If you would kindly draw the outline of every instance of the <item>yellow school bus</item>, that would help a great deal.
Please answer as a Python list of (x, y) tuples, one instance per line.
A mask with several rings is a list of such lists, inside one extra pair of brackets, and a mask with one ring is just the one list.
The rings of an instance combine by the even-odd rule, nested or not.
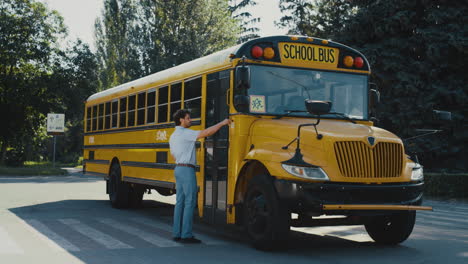
[(421, 166), (406, 155), (402, 140), (391, 132), (374, 126), (369, 112), (378, 101), (378, 93), (369, 87), (370, 66), (364, 55), (354, 49), (333, 41), (303, 36), (273, 36), (256, 39), (92, 95), (85, 102), (84, 139), (84, 173), (104, 177), (112, 206), (119, 208), (138, 206), (147, 190), (153, 189), (163, 195), (175, 194), (174, 161), (169, 152), (169, 138), (175, 128), (171, 115), (180, 108), (191, 109), (192, 129), (202, 130), (226, 118), (232, 119), (233, 123), (212, 136), (197, 142), (198, 215), (209, 224), (242, 224), (254, 246), (265, 249), (275, 247), (287, 237), (290, 227), (338, 225), (364, 225), (370, 236), (378, 243), (397, 244), (407, 239), (413, 228), (417, 210), (432, 210), (422, 205), (423, 174)]

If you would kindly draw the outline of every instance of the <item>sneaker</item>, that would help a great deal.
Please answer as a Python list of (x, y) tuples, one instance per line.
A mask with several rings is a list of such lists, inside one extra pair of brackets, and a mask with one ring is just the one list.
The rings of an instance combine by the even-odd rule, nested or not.
[(192, 237), (188, 238), (183, 238), (179, 241), (182, 243), (193, 244), (197, 244), (203, 242), (200, 240), (195, 238), (195, 237)]
[(179, 237), (173, 237), (172, 240), (176, 242), (180, 242), (181, 240), (181, 238)]

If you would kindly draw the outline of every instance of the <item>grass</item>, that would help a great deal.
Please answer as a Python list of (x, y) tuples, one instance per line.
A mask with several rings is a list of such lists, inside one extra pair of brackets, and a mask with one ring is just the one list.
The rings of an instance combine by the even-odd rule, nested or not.
[(64, 170), (60, 167), (75, 167), (77, 164), (64, 164), (56, 163), (54, 168), (52, 162), (42, 162), (26, 161), (22, 167), (10, 167), (0, 166), (0, 175), (7, 176), (28, 176), (51, 175), (65, 175), (68, 173)]

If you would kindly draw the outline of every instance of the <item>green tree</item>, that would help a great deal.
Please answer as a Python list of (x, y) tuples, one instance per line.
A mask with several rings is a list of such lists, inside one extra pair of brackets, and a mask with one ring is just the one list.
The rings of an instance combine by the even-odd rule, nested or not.
[(282, 13), (285, 13), (276, 24), (279, 27), (288, 29), (290, 34), (304, 35), (328, 39), (335, 35), (339, 32), (347, 25), (348, 21), (357, 10), (356, 5), (358, 1), (340, 0), (329, 1), (317, 0), (280, 0), (279, 6)]
[[(312, 20), (309, 25), (316, 25), (320, 36), (334, 40), (356, 48), (365, 54), (371, 65), (372, 71), (371, 80), (378, 84), (383, 100), (377, 110), (377, 116), (380, 120), (379, 125), (405, 138), (416, 135), (415, 128), (442, 128), (445, 132), (439, 136), (422, 138), (418, 141), (408, 142), (407, 149), (417, 153), (428, 169), (448, 168), (452, 170), (466, 171), (468, 167), (466, 160), (468, 152), (464, 147), (468, 142), (468, 136), (465, 118), (468, 114), (466, 104), (468, 97), (466, 66), (466, 59), (468, 51), (468, 22), (466, 1), (447, 1), (443, 0), (433, 1), (424, 0), (412, 1), (400, 1), (396, 0), (380, 1), (360, 0), (345, 2), (339, 1), (347, 8), (347, 12), (334, 12), (340, 9), (313, 9), (319, 7), (327, 7), (336, 1), (321, 0), (303, 13), (320, 15), (324, 18)], [(454, 121), (441, 127), (432, 123), (431, 109), (439, 109), (452, 111)], [(299, 21), (297, 17), (290, 21)], [(294, 22), (290, 27), (294, 30)]]
[(101, 18), (96, 19), (95, 26), (96, 48), (97, 50), (96, 55), (99, 62), (100, 86), (101, 89), (106, 89), (142, 76), (142, 70), (138, 52), (139, 50), (136, 44), (138, 36), (135, 35), (136, 25), (138, 22), (136, 15), (136, 8), (137, 1), (133, 0), (105, 0)]
[(142, 0), (139, 7), (138, 38), (138, 45), (145, 74), (153, 73), (212, 53), (234, 44), (238, 35), (238, 28), (235, 20), (230, 17), (227, 0), (167, 0), (163, 1), (153, 0)]
[(259, 37), (258, 32), (261, 30), (255, 25), (260, 22), (260, 17), (253, 17), (251, 13), (245, 10), (247, 9), (245, 8), (257, 5), (257, 2), (253, 0), (229, 0), (229, 9), (234, 19), (237, 20), (240, 26), (240, 34), (237, 43), (242, 43), (247, 41), (251, 39), (257, 38)]
[(2, 114), (0, 119), (3, 129), (0, 130), (0, 140), (1, 146), (0, 163), (4, 163), (8, 147), (14, 147), (17, 152), (24, 152), (23, 140), (34, 134), (44, 121), (44, 115), (50, 107), (51, 103), (48, 94), (49, 90), (46, 81), (51, 70), (52, 60), (57, 53), (58, 48), (55, 44), (58, 39), (64, 36), (66, 32), (62, 17), (55, 11), (48, 10), (42, 3), (38, 3), (31, 0), (2, 0), (0, 4), (0, 110)]

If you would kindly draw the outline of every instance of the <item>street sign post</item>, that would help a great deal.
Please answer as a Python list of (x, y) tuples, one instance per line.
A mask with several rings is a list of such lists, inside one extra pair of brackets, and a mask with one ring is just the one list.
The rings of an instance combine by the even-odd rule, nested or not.
[(47, 131), (48, 135), (53, 135), (54, 139), (53, 150), (53, 167), (55, 167), (56, 146), (56, 136), (64, 134), (65, 119), (65, 115), (63, 114), (49, 113), (47, 116)]

